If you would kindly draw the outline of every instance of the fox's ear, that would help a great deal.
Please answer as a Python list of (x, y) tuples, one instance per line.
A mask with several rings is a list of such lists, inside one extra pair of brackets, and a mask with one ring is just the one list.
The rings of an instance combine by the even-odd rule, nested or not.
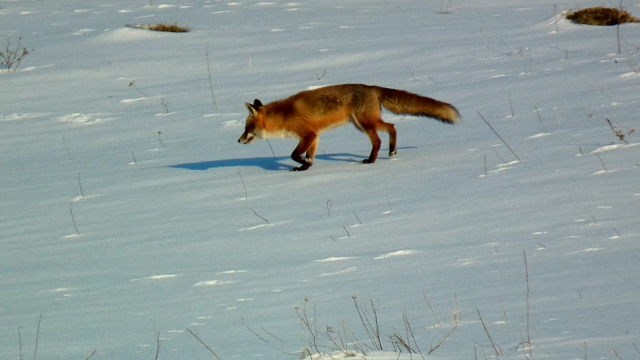
[(247, 108), (250, 114), (250, 115), (254, 116), (257, 115), (257, 108), (253, 105), (247, 102), (246, 101), (245, 105)]
[(262, 106), (263, 106), (262, 102), (258, 99), (254, 99), (254, 102), (253, 107), (257, 109)]

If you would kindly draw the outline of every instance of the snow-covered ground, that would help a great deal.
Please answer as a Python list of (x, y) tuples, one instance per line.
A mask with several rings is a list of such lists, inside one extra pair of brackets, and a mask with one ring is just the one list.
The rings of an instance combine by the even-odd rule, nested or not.
[[(618, 29), (578, 26), (565, 21), (561, 11), (602, 4), (597, 1), (439, 1), (337, 0), (281, 2), (172, 0), (51, 1), (0, 1), (0, 46), (20, 40), (31, 51), (16, 71), (0, 71), (0, 359), (154, 359), (197, 359), (214, 358), (203, 342), (222, 359), (299, 358), (305, 349), (317, 353), (299, 315), (305, 310), (321, 352), (343, 357), (327, 335), (361, 341), (343, 346), (349, 351), (372, 346), (355, 306), (372, 316), (374, 306), (381, 331), (382, 351), (366, 351), (367, 360), (397, 359), (390, 337), (399, 334), (427, 357), (441, 359), (516, 358), (583, 359), (637, 359), (640, 355), (640, 139), (638, 118), (640, 74), (640, 24), (625, 24)], [(454, 127), (433, 120), (384, 114), (398, 128), (398, 156), (390, 160), (383, 149), (375, 165), (359, 164), (370, 151), (369, 139), (350, 126), (322, 135), (315, 164), (308, 172), (290, 173), (293, 139), (237, 145), (246, 117), (244, 102), (258, 98), (266, 103), (315, 86), (357, 82), (404, 89), (455, 104), (464, 120)], [(176, 23), (192, 30), (183, 34), (155, 33), (126, 26), (151, 23)], [(639, 3), (625, 0), (622, 5), (638, 17)], [(606, 119), (627, 137), (620, 141)]]

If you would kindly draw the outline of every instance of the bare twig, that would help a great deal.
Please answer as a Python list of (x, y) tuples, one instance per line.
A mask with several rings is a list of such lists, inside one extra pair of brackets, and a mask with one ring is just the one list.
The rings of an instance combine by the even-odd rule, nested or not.
[(260, 326), (260, 329), (275, 339), (282, 343), (284, 343), (284, 341), (266, 329), (262, 326)]
[(442, 325), (435, 312), (426, 296), (426, 295), (423, 294), (424, 299), (427, 305), (431, 312), (440, 327)]
[(197, 336), (194, 332), (187, 328), (186, 330), (211, 353), (217, 360), (221, 360), (219, 356), (205, 343)]
[(623, 360), (623, 359), (614, 348), (611, 348), (611, 349), (613, 353), (616, 357), (617, 358), (621, 360)]
[(158, 139), (163, 148), (166, 148), (165, 144), (163, 143), (162, 136), (162, 131), (158, 131)]
[(425, 358), (421, 350), (420, 349), (415, 337), (413, 330), (409, 321), (406, 314), (407, 313), (403, 314), (403, 319), (408, 339), (410, 337), (413, 341), (415, 349), (422, 359), (425, 360)]
[(318, 347), (318, 340), (319, 332), (316, 321), (316, 309), (315, 304), (313, 310), (313, 319), (310, 319), (307, 313), (306, 308), (306, 304), (310, 301), (307, 299), (305, 299), (305, 305), (301, 308), (296, 306), (296, 312), (301, 322), (301, 327), (307, 331), (311, 337), (310, 344), (316, 351), (319, 355), (321, 353)]
[(538, 109), (537, 106), (534, 106), (534, 108), (538, 116), (539, 121), (545, 133), (549, 133), (548, 132), (542, 120)]
[(380, 334), (377, 311), (373, 301), (370, 301), (372, 314), (369, 314), (365, 309), (361, 308), (357, 301), (357, 297), (353, 297), (354, 304), (360, 318), (362, 324), (365, 329), (370, 340), (374, 345), (374, 349), (382, 351), (383, 349)]
[(484, 175), (486, 176), (488, 175), (487, 168), (487, 157), (485, 153), (484, 156)]
[(37, 356), (37, 354), (39, 339), (40, 330), (42, 318), (42, 312), (39, 317), (36, 332), (35, 342), (34, 351), (33, 360), (36, 360)]
[(206, 49), (207, 68), (209, 85), (213, 103), (215, 107), (216, 111), (218, 111), (217, 103), (215, 99), (213, 87), (212, 82), (212, 78), (210, 66), (209, 53), (209, 44), (207, 44)]
[(496, 356), (500, 356), (504, 354), (503, 353), (495, 343), (492, 338), (485, 323), (482, 318), (479, 310), (477, 307), (477, 312), (481, 323), (490, 342), (495, 352)]
[(33, 49), (29, 50), (21, 45), (22, 37), (19, 37), (16, 45), (13, 48), (10, 38), (7, 42), (7, 44), (4, 49), (0, 49), (0, 65), (6, 67), (5, 71), (16, 71), (20, 63), (24, 56), (28, 55)]
[(430, 350), (427, 354), (428, 355), (429, 355), (442, 346), (442, 345), (448, 338), (452, 336), (455, 331), (457, 330), (458, 326), (458, 324), (456, 324), (443, 338), (439, 343), (434, 346), (432, 346)]
[(22, 342), (21, 331), (21, 327), (18, 327), (18, 336), (19, 354), (19, 360), (23, 360), (24, 358), (22, 352)]
[(90, 359), (97, 353), (97, 349), (94, 349), (92, 353), (86, 358), (85, 359), (85, 360), (89, 360)]
[(141, 90), (135, 85), (135, 81), (131, 81), (129, 85), (129, 87), (133, 87), (135, 89), (140, 93), (147, 98), (149, 98), (149, 97), (146, 93)]
[(80, 172), (78, 172), (78, 183), (81, 195), (83, 197), (85, 196), (82, 185), (81, 181)]
[(265, 339), (253, 330), (245, 323), (244, 318), (241, 318), (241, 321), (244, 327), (250, 332), (254, 335), (261, 340), (266, 343), (269, 343), (269, 341)]
[(154, 360), (158, 360), (159, 356), (160, 348), (161, 345), (160, 334), (159, 332), (156, 332), (156, 351), (155, 355)]
[(72, 223), (77, 235), (80, 235), (76, 222), (75, 217), (73, 211), (73, 202), (69, 203), (69, 211), (72, 219)]
[(525, 268), (526, 296), (526, 329), (527, 337), (526, 341), (528, 345), (529, 349), (529, 355), (532, 356), (531, 334), (530, 333), (530, 296), (529, 275), (528, 264), (527, 259), (526, 252), (527, 251), (523, 250), (523, 256)]
[(608, 170), (604, 162), (598, 153), (596, 153), (596, 155), (601, 163), (605, 171), (608, 172)]
[(522, 161), (521, 160), (518, 156), (511, 148), (506, 142), (497, 132), (490, 124), (482, 115), (479, 111), (478, 114), (487, 125), (496, 135), (504, 144), (511, 152), (517, 159), (518, 161)]
[(608, 118), (604, 118), (606, 119), (610, 127), (614, 133), (620, 140), (626, 142), (624, 143), (628, 143), (629, 142), (625, 140), (625, 136), (633, 134), (635, 131), (635, 129), (628, 129), (628, 130), (627, 134), (624, 134), (620, 129), (616, 128)]
[(513, 108), (511, 93), (508, 93), (509, 98), (509, 102), (511, 113), (511, 117), (515, 117), (514, 111)]
[(245, 196), (245, 200), (248, 199), (248, 195), (247, 191), (246, 184), (239, 170), (237, 171), (243, 185)]
[(275, 161), (276, 158), (275, 153), (271, 144), (269, 140), (267, 139), (265, 139), (272, 153), (272, 156)]
[(343, 229), (344, 229), (347, 235), (347, 237), (351, 237), (351, 236), (345, 225), (343, 225)]
[(255, 215), (264, 221), (265, 221), (266, 224), (270, 224), (268, 220), (257, 213), (254, 209), (250, 208), (249, 208)]

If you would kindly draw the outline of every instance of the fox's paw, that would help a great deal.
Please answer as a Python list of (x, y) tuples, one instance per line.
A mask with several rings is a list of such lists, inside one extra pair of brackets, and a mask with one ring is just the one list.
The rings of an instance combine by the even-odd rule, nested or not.
[(368, 159), (364, 159), (363, 161), (362, 159), (362, 164), (370, 164), (375, 162), (375, 160)]
[(305, 164), (301, 166), (296, 168), (297, 167), (292, 168), (290, 171), (294, 172), (295, 171), (304, 171), (308, 169), (312, 165), (308, 164)]
[(397, 150), (393, 149), (395, 150), (390, 150), (389, 153), (389, 157), (392, 157), (397, 154)]

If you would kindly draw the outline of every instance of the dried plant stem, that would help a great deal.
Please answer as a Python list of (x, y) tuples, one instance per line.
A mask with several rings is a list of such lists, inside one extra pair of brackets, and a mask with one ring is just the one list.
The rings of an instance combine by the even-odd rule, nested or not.
[(527, 259), (526, 252), (527, 251), (523, 250), (523, 256), (525, 268), (526, 295), (526, 331), (527, 337), (526, 341), (528, 345), (529, 351), (529, 356), (532, 356), (532, 346), (531, 342), (530, 323), (530, 296), (529, 275), (528, 264)]
[(78, 183), (81, 195), (83, 197), (85, 196), (82, 185), (81, 181), (80, 172), (78, 172)]
[(362, 225), (363, 223), (360, 218), (359, 218), (357, 214), (354, 213), (354, 215), (360, 224)]
[(427, 295), (423, 295), (425, 301), (427, 305), (435, 319), (439, 326), (443, 326), (442, 325), (435, 312), (426, 296)]
[(77, 235), (80, 235), (75, 218), (73, 211), (73, 203), (70, 203), (69, 206), (69, 211), (72, 219), (72, 223)]
[(22, 352), (22, 342), (21, 331), (21, 327), (18, 327), (18, 336), (19, 354), (19, 360), (23, 360), (24, 358)]
[(430, 350), (427, 354), (428, 355), (432, 354), (434, 351), (441, 347), (444, 342), (450, 337), (451, 337), (458, 327), (458, 324), (456, 324), (443, 338), (439, 343), (434, 346), (432, 346)]
[(217, 103), (215, 98), (214, 93), (212, 82), (212, 78), (210, 65), (209, 52), (209, 44), (207, 44), (206, 48), (206, 52), (207, 68), (209, 85), (213, 103), (216, 110), (217, 112), (218, 110)]
[(165, 144), (163, 143), (162, 136), (162, 131), (158, 131), (158, 139), (163, 148), (166, 148)]
[(254, 210), (251, 208), (249, 209), (258, 217), (264, 221), (265, 221), (266, 224), (270, 224), (268, 220), (260, 215)]
[(354, 304), (360, 318), (362, 324), (365, 329), (370, 340), (374, 345), (374, 349), (381, 351), (383, 350), (383, 346), (381, 341), (379, 325), (378, 320), (377, 310), (373, 302), (374, 301), (370, 301), (372, 314), (369, 314), (365, 309), (361, 308), (357, 301), (356, 297), (353, 297)]
[(42, 318), (42, 312), (39, 317), (36, 331), (36, 335), (35, 342), (34, 351), (33, 360), (36, 360), (37, 356), (38, 345), (39, 341), (39, 336)]
[(131, 81), (129, 85), (129, 87), (133, 87), (135, 89), (141, 94), (147, 98), (149, 98), (149, 95), (144, 92), (138, 88), (135, 84), (135, 81)]
[(493, 348), (496, 355), (496, 356), (500, 356), (503, 355), (502, 351), (499, 349), (493, 340), (490, 334), (486, 325), (481, 316), (479, 309), (477, 307), (477, 312), (481, 323), (488, 338)]
[(538, 109), (537, 106), (534, 106), (534, 108), (538, 116), (539, 121), (542, 127), (544, 132), (547, 133), (549, 133), (548, 132), (542, 120)]
[(513, 108), (511, 93), (508, 94), (509, 98), (509, 102), (511, 113), (511, 117), (515, 117), (515, 116)]
[(188, 332), (210, 352), (216, 359), (221, 360), (219, 356), (204, 342), (192, 331), (189, 329), (187, 329), (187, 333)]
[(518, 161), (522, 161), (521, 160), (519, 157), (506, 142), (497, 132), (490, 124), (482, 115), (479, 111), (478, 114), (487, 125), (496, 135), (511, 152), (516, 158)]
[(596, 155), (601, 163), (606, 173), (607, 171), (608, 173), (608, 170), (605, 164), (600, 155), (601, 154), (596, 153)]
[(244, 320), (244, 318), (241, 318), (241, 322), (246, 329), (255, 336), (259, 339), (266, 343), (268, 343), (270, 342), (261, 336), (256, 332), (249, 327)]
[(269, 140), (267, 138), (266, 141), (272, 153), (272, 156), (275, 161), (276, 158), (275, 153), (271, 144)]
[[(313, 311), (313, 317), (311, 320), (309, 317), (306, 310), (306, 304), (309, 300), (305, 298), (305, 304), (303, 308), (296, 307), (296, 312), (301, 322), (302, 328), (308, 332), (311, 337), (310, 346), (313, 347), (318, 354), (322, 354), (319, 349), (318, 344), (319, 331), (317, 327), (316, 316), (316, 308), (314, 304)], [(311, 355), (308, 349), (305, 350)]]
[(159, 356), (160, 349), (161, 345), (160, 334), (159, 332), (156, 332), (156, 351), (155, 355), (154, 360), (158, 360)]
[(85, 360), (89, 360), (90, 359), (97, 353), (97, 349), (94, 349), (92, 353), (86, 358), (85, 359)]
[(484, 156), (484, 175), (486, 176), (488, 175), (487, 168), (487, 157), (485, 153)]
[(245, 200), (248, 199), (248, 195), (247, 191), (246, 184), (239, 170), (237, 171), (243, 185), (245, 196)]
[(343, 225), (343, 229), (344, 229), (348, 237), (352, 237), (351, 236), (345, 225)]

